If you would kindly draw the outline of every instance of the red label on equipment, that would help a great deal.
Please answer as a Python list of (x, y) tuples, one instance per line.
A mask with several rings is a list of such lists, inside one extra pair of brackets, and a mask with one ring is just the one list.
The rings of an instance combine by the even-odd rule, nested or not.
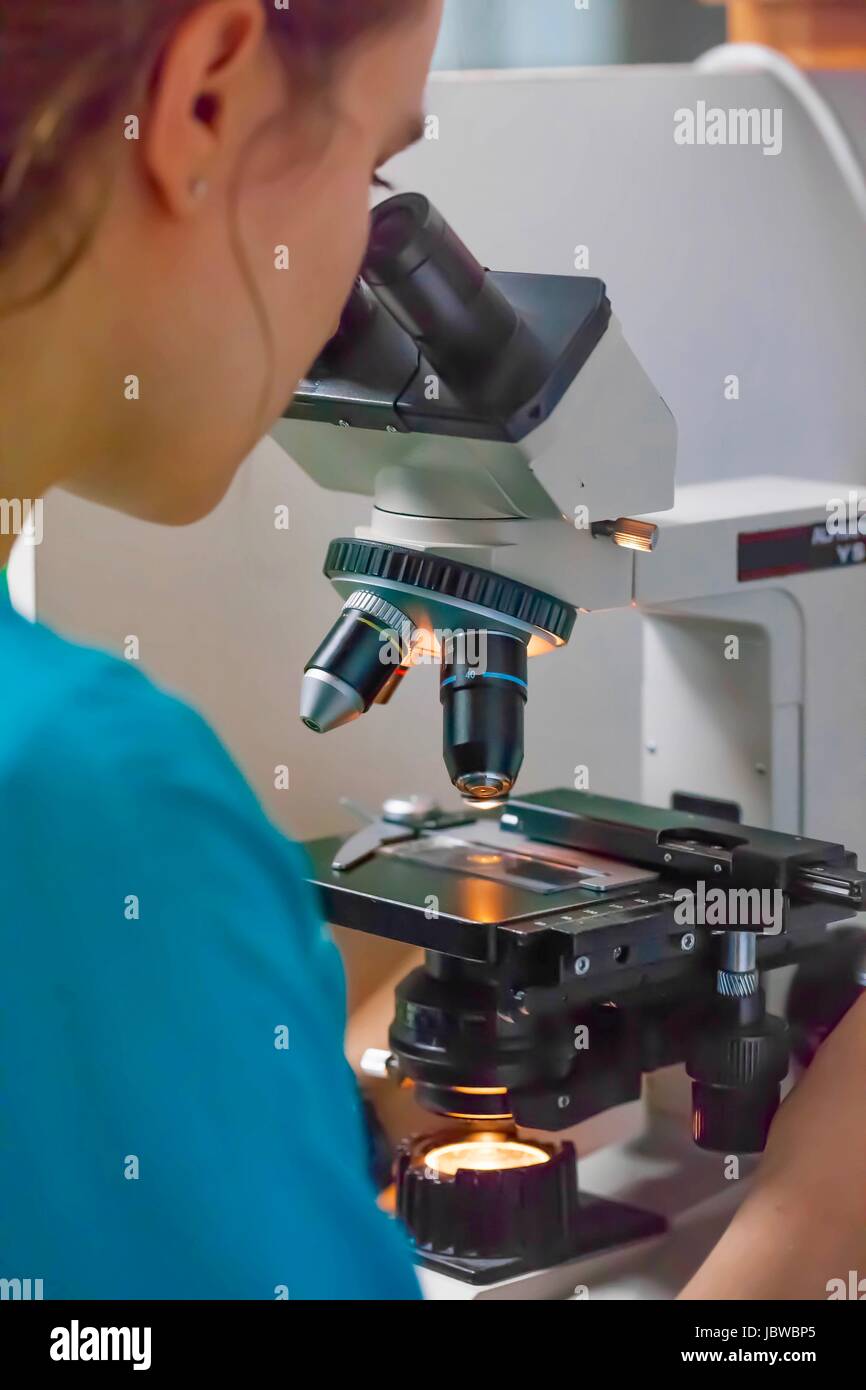
[(833, 533), (823, 519), (815, 524), (762, 532), (740, 533), (738, 540), (738, 581), (744, 582), (820, 570), (845, 568), (866, 563), (866, 536), (858, 534)]

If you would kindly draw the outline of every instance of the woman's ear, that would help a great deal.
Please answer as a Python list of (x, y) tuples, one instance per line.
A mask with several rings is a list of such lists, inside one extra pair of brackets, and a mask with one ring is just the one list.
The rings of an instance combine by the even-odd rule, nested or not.
[(149, 112), (143, 122), (141, 150), (146, 175), (166, 210), (176, 217), (191, 216), (214, 184), (231, 178), (237, 154), (260, 111), (260, 93), (256, 92), (255, 68), (262, 51), (266, 18), (259, 0), (222, 0), (201, 6), (177, 28), (163, 54), (152, 84)]

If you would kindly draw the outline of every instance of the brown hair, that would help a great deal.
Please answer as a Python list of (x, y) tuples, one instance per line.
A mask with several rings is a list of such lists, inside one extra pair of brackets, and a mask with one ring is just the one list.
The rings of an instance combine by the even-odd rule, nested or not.
[[(81, 145), (101, 132), (141, 90), (174, 28), (204, 0), (0, 0), (0, 257), (19, 246), (60, 194), (65, 173)], [(334, 61), (354, 43), (378, 27), (401, 19), (419, 7), (410, 0), (291, 0), (287, 7), (277, 7), (281, 0), (261, 0), (268, 12), (268, 29), (299, 80), (310, 87), (325, 86)]]

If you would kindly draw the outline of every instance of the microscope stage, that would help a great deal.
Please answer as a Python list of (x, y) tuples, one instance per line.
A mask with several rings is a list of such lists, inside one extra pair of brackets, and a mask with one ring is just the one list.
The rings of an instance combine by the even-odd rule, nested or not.
[[(312, 864), (311, 881), (323, 895), (330, 922), (469, 960), (488, 962), (495, 958), (497, 933), (505, 931), (525, 936), (555, 927), (567, 932), (597, 930), (601, 927), (670, 909), (673, 901), (671, 886), (659, 892), (655, 875), (637, 872), (640, 886), (649, 883), (654, 891), (628, 888), (628, 876), (613, 898), (578, 884), (555, 891), (458, 872), (448, 867), (423, 862), (424, 846), (444, 840), (438, 831), (410, 842), (411, 854), (386, 847), (350, 871), (335, 871), (330, 865), (342, 842), (336, 837), (309, 842), (305, 847)], [(546, 855), (538, 857), (539, 867), (550, 863)]]
[(841, 846), (580, 793), (553, 791), (510, 803), (500, 825), (489, 813), (466, 825), (433, 828), (382, 846), (351, 869), (332, 868), (342, 841), (332, 837), (307, 844), (313, 882), (323, 896), (325, 916), (334, 924), (396, 940), (463, 961), (494, 965), (516, 955), (538, 964), (538, 982), (567, 987), (570, 997), (586, 1001), (715, 969), (717, 925), (711, 916), (688, 915), (686, 896), (701, 904), (718, 891), (778, 895), (780, 919), (762, 930), (756, 923), (758, 965), (769, 969), (796, 961), (822, 941), (828, 924), (852, 914), (846, 903), (811, 899), (798, 886), (803, 875), (834, 875), (860, 889), (857, 871)]

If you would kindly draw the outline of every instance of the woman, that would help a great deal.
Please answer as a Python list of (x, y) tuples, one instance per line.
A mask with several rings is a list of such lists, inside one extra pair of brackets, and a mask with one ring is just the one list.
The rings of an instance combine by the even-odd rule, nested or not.
[[(410, 1259), (396, 1227), (376, 1210), (351, 1075), (342, 1058), (343, 984), (335, 949), (318, 924), (297, 852), (271, 827), (232, 762), (199, 718), (122, 665), (27, 625), (4, 607), (0, 617), (0, 797), (2, 1140), (0, 1144), (0, 1277), (42, 1279), (45, 1298), (416, 1297)], [(439, 0), (291, 0), (290, 7), (251, 0), (1, 0), (0, 18), (0, 497), (29, 500), (58, 482), (91, 500), (158, 523), (185, 524), (209, 514), (335, 327), (367, 245), (370, 186), (380, 165), (419, 134), (424, 86), (440, 20)], [(0, 536), (0, 569), (14, 538)], [(286, 245), (291, 271), (276, 269)]]
[[(343, 987), (338, 961), (305, 888), (299, 855), (268, 822), (231, 760), (196, 714), (160, 693), (129, 666), (78, 648), (0, 608), (0, 1065), (0, 1278), (42, 1279), (45, 1298), (415, 1298), (417, 1290), (401, 1235), (375, 1208), (353, 1082), (342, 1057)], [(369, 186), (379, 166), (418, 133), (423, 87), (441, 16), (439, 0), (207, 0), (0, 0), (0, 498), (33, 500), (57, 483), (101, 504), (156, 522), (182, 525), (207, 515), (334, 329), (366, 247)], [(846, 1078), (866, 1073), (862, 1003), (847, 1019), (776, 1126), (757, 1188), (689, 1295), (821, 1294), (825, 1268), (843, 1276), (863, 1251), (863, 1186), (864, 1106), (846, 1106)], [(829, 1179), (826, 1135), (844, 1127)], [(822, 1215), (819, 1261), (812, 1261), (816, 1204)], [(791, 1275), (790, 1242), (803, 1257)], [(13, 539), (0, 536), (0, 566)]]

